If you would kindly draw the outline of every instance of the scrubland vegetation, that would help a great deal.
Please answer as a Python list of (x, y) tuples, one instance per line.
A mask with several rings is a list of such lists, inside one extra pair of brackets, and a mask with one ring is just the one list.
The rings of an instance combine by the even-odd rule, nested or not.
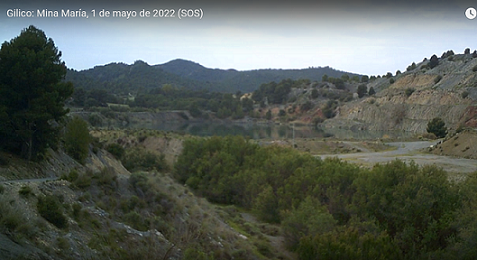
[(261, 147), (241, 137), (211, 138), (205, 139), (192, 139), (185, 142), (183, 151), (173, 169), (179, 181), (194, 189), (198, 194), (214, 202), (235, 205), (252, 210), (261, 220), (272, 223), (281, 223), (288, 249), (295, 251), (301, 259), (471, 259), (475, 253), (475, 242), (471, 237), (476, 235), (474, 213), (477, 174), (473, 174), (460, 183), (450, 182), (445, 171), (433, 166), (420, 167), (397, 160), (384, 165), (376, 165), (370, 170), (336, 159), (323, 160), (289, 149), (277, 147)]

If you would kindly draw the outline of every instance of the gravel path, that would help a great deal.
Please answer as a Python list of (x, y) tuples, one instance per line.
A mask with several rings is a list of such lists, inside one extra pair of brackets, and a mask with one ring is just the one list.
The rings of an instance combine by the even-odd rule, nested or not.
[(422, 149), (430, 147), (431, 145), (435, 145), (438, 141), (419, 141), (417, 142), (397, 142), (389, 143), (387, 144), (398, 148), (394, 150), (379, 152), (354, 153), (346, 154), (340, 154), (318, 155), (323, 159), (329, 157), (337, 157), (342, 159), (359, 163), (371, 166), (377, 163), (385, 163), (399, 158), (401, 160), (409, 162), (412, 161), (420, 165), (426, 165), (433, 164), (443, 168), (447, 171), (457, 173), (469, 173), (477, 170), (477, 160), (471, 159), (457, 158), (446, 156), (442, 156), (431, 154), (423, 153)]
[(57, 177), (48, 177), (46, 178), (27, 179), (23, 179), (11, 180), (6, 180), (0, 181), (0, 183), (7, 183), (5, 184), (12, 183), (38, 183), (50, 181), (56, 180), (60, 179)]

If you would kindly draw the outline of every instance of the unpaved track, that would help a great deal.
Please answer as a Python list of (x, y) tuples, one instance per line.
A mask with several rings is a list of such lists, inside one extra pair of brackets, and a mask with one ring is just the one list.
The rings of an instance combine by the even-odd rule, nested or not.
[(0, 183), (38, 183), (57, 180), (60, 178), (56, 177), (46, 177), (48, 178), (44, 178), (26, 179), (22, 179), (10, 180), (6, 180), (0, 181)]
[(426, 165), (433, 164), (442, 168), (449, 172), (462, 173), (468, 173), (477, 171), (477, 160), (471, 159), (457, 158), (446, 156), (442, 156), (420, 152), (422, 149), (427, 148), (431, 145), (435, 145), (438, 141), (418, 141), (416, 142), (398, 142), (388, 143), (388, 145), (397, 147), (397, 149), (388, 151), (359, 153), (341, 154), (318, 155), (323, 159), (329, 157), (338, 157), (338, 158), (366, 165), (371, 166), (377, 163), (385, 163), (393, 160), (398, 159), (408, 162), (413, 161), (420, 165)]

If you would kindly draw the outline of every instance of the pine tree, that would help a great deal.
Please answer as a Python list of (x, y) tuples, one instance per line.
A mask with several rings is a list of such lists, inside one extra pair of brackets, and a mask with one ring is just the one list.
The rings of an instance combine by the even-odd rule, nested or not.
[(35, 159), (49, 147), (55, 148), (58, 140), (59, 128), (58, 123), (68, 111), (64, 107), (65, 100), (73, 94), (72, 84), (63, 82), (67, 69), (64, 62), (60, 60), (61, 55), (51, 38), (47, 38), (44, 32), (32, 26), (21, 31), (20, 35), (9, 42), (3, 42), (0, 51), (0, 118), (2, 122), (0, 126), (0, 144), (3, 148), (18, 154), (30, 160)]
[(375, 94), (376, 93), (373, 87), (370, 87), (368, 93), (369, 96), (371, 96)]
[(358, 86), (357, 91), (358, 97), (360, 98), (365, 97), (363, 96), (367, 93), (368, 89), (367, 91), (367, 86), (363, 84), (362, 84)]
[(429, 133), (433, 133), (434, 134), (439, 138), (445, 137), (447, 133), (447, 127), (445, 126), (445, 122), (440, 118), (433, 118), (432, 120), (428, 122), (427, 128), (427, 132)]
[(430, 59), (429, 64), (429, 66), (431, 69), (437, 66), (439, 63), (438, 57), (434, 54)]

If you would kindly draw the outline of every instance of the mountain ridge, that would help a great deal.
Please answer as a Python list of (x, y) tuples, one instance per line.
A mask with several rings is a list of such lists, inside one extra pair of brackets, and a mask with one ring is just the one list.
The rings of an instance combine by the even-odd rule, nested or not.
[(69, 69), (65, 80), (72, 82), (77, 88), (93, 89), (91, 88), (114, 88), (118, 90), (135, 89), (142, 87), (148, 88), (161, 87), (165, 84), (169, 84), (179, 87), (183, 87), (195, 90), (200, 89), (205, 89), (211, 91), (234, 93), (238, 91), (245, 92), (250, 92), (256, 90), (261, 84), (273, 81), (278, 81), (289, 78), (294, 80), (301, 79), (309, 79), (313, 81), (321, 81), (324, 74), (330, 77), (340, 77), (345, 74), (351, 77), (361, 75), (354, 73), (346, 72), (328, 67), (312, 67), (305, 69), (263, 69), (239, 71), (234, 69), (213, 69), (205, 67), (195, 62), (182, 59), (176, 59), (162, 64), (150, 65), (143, 61), (139, 60), (130, 65), (123, 63), (111, 63), (104, 65), (99, 65), (87, 70), (76, 71)]

